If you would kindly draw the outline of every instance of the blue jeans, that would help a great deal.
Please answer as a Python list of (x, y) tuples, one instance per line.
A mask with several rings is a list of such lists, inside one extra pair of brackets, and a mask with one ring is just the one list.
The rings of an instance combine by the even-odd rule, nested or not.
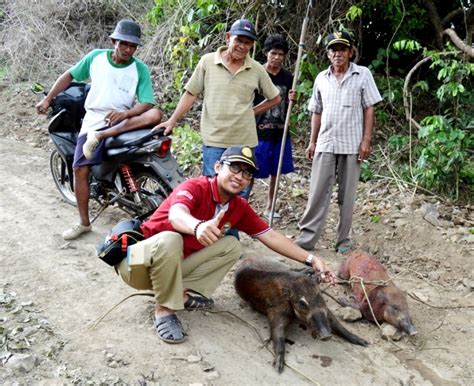
[[(219, 161), (222, 155), (226, 148), (222, 148), (204, 145), (203, 146), (203, 170), (202, 175), (212, 177), (216, 174), (214, 168), (216, 162)], [(253, 185), (253, 179), (252, 182), (243, 190), (238, 194), (242, 197), (248, 201)], [(231, 235), (235, 237), (239, 240), (238, 230), (234, 228), (228, 230), (226, 234)]]

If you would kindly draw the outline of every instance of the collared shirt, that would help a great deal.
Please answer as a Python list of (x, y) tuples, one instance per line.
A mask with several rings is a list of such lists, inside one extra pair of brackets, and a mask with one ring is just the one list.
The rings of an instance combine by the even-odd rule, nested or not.
[(325, 152), (337, 154), (357, 154), (362, 140), (363, 130), (363, 110), (381, 101), (382, 99), (369, 69), (365, 67), (351, 63), (340, 84), (330, 68), (318, 74), (314, 83), (313, 93), (307, 108), (313, 113), (321, 114), (321, 125), (316, 146), (316, 152)]
[(256, 123), (253, 108), (253, 102), (256, 91), (268, 99), (272, 99), (279, 95), (279, 90), (273, 84), (268, 74), (261, 64), (247, 56), (243, 65), (235, 74), (231, 73), (223, 62), (221, 54), (228, 47), (220, 47), (216, 52), (204, 55), (200, 60), (185, 88), (191, 94), (197, 96), (204, 92), (201, 119), (201, 134), (205, 145), (224, 148), (234, 145), (247, 145), (253, 147), (257, 145)]
[[(176, 231), (169, 221), (168, 216), (170, 208), (174, 205), (185, 205), (189, 210), (191, 215), (197, 219), (207, 221), (216, 217), (221, 210), (226, 211), (219, 225), (219, 228), (225, 230), (232, 228), (240, 230), (253, 237), (257, 237), (269, 231), (271, 227), (255, 213), (246, 200), (239, 196), (232, 197), (227, 203), (223, 204), (217, 189), (217, 181), (216, 177), (210, 178), (204, 176), (196, 178), (190, 179), (184, 182), (174, 189), (170, 196), (166, 199), (154, 213), (149, 220), (142, 224), (141, 229), (146, 239), (162, 231)], [(191, 254), (204, 248), (198, 241), (194, 235), (188, 234), (182, 234), (183, 238), (183, 252), (185, 258)]]

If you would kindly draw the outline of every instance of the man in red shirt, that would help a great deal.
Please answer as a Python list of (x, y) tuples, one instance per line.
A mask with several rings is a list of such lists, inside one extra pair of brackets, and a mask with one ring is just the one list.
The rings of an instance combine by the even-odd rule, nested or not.
[(182, 309), (203, 309), (212, 307), (214, 302), (210, 297), (228, 271), (242, 255), (240, 242), (234, 237), (225, 235), (226, 229), (235, 228), (257, 239), (274, 251), (292, 259), (309, 265), (317, 272), (321, 272), (322, 281), (334, 283), (335, 274), (327, 269), (322, 259), (313, 255), (296, 245), (283, 235), (271, 229), (266, 222), (258, 217), (246, 200), (237, 195), (251, 183), (254, 173), (258, 170), (256, 161), (252, 148), (245, 146), (230, 146), (215, 164), (216, 177), (201, 177), (190, 179), (180, 184), (141, 227), (145, 240), (129, 247), (129, 255), (117, 267), (124, 282), (137, 289), (154, 289), (156, 302), (154, 317), (154, 323), (157, 334), (164, 342), (177, 343), (184, 341), (185, 335), (183, 328), (175, 312)]

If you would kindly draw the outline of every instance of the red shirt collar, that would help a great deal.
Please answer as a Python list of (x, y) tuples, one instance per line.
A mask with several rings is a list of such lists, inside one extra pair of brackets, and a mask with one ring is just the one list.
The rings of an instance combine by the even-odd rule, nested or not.
[(222, 202), (222, 201), (219, 194), (217, 184), (217, 176), (213, 176), (215, 177), (210, 178), (209, 183), (210, 181), (212, 197), (213, 201), (217, 203), (217, 204), (221, 204)]

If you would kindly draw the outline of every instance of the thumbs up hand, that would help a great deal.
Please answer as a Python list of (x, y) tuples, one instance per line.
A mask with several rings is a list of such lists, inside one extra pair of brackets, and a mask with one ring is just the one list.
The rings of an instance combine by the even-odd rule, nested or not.
[(223, 234), (219, 226), (219, 225), (225, 214), (225, 210), (221, 209), (217, 215), (217, 216), (212, 219), (199, 224), (196, 230), (196, 237), (199, 243), (205, 246), (211, 245), (217, 241), (221, 238)]

